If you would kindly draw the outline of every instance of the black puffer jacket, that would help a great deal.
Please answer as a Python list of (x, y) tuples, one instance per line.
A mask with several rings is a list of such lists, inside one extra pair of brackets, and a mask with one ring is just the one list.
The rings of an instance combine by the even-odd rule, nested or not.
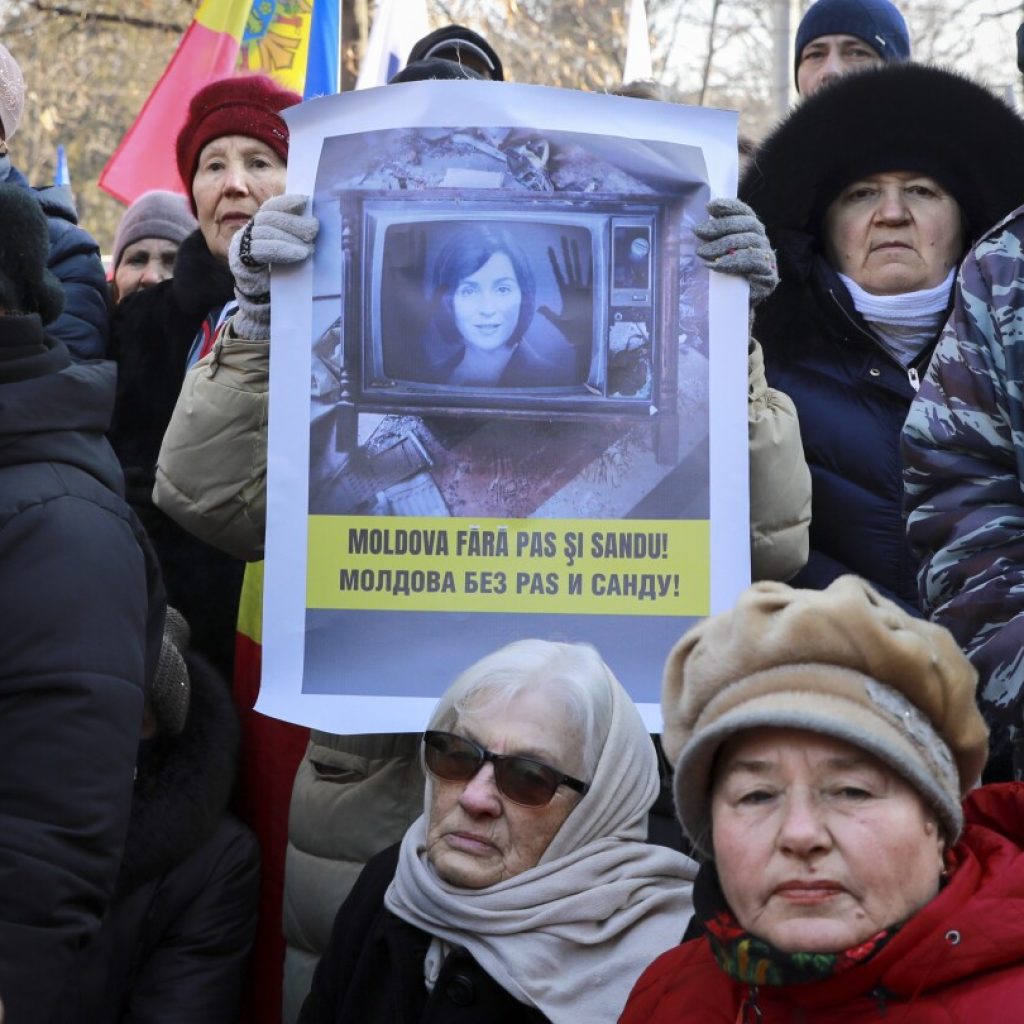
[(82, 975), (80, 1020), (98, 1024), (151, 1021), (226, 1024), (238, 1019), (248, 954), (256, 924), (259, 878), (259, 853), (255, 838), (242, 824), (224, 814), (234, 778), (238, 746), (238, 724), (227, 686), (200, 656), (185, 654), (191, 686), (191, 703), (184, 731), (178, 736), (158, 736), (141, 743), (130, 825), (115, 902), (91, 950)]
[(97, 931), (113, 892), (128, 824), (147, 664), (151, 672), (160, 647), (164, 613), (159, 577), (138, 522), (121, 496), (122, 475), (105, 436), (113, 404), (115, 368), (111, 362), (74, 363), (62, 342), (44, 338), (38, 316), (0, 317), (0, 777), (0, 992), (10, 1024), (69, 1020), (80, 952)]
[(128, 499), (143, 523), (159, 556), (169, 603), (180, 610), (191, 627), (193, 647), (211, 660), (224, 677), (231, 679), (236, 620), (243, 565), (191, 536), (154, 506), (152, 498), (156, 462), (162, 440), (185, 376), (187, 357), (194, 338), (209, 314), (218, 312), (233, 296), (233, 280), (227, 265), (212, 255), (198, 230), (187, 238), (179, 250), (172, 279), (129, 295), (115, 311), (111, 347), (118, 364), (117, 400), (110, 438), (124, 469)]

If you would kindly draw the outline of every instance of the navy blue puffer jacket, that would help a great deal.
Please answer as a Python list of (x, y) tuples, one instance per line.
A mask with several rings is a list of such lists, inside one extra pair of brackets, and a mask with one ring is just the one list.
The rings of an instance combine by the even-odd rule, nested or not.
[(910, 374), (895, 361), (857, 313), (843, 283), (821, 257), (816, 257), (806, 276), (799, 276), (791, 262), (776, 293), (758, 311), (754, 332), (764, 348), (768, 384), (790, 395), (797, 408), (806, 457), (812, 476), (811, 554), (807, 566), (789, 583), (820, 590), (841, 574), (855, 572), (918, 615), (916, 576), (918, 563), (906, 539), (902, 507), (902, 463), (899, 437), (916, 389), (910, 377), (923, 374), (934, 346), (929, 345)]
[(60, 281), (65, 293), (65, 308), (57, 320), (47, 325), (47, 333), (62, 341), (76, 360), (106, 357), (110, 330), (110, 306), (109, 291), (97, 242), (77, 223), (77, 216), (69, 186), (56, 186), (37, 190), (32, 188), (22, 173), (4, 155), (0, 160), (0, 183), (16, 185), (34, 193), (47, 217), (50, 249), (48, 267)]

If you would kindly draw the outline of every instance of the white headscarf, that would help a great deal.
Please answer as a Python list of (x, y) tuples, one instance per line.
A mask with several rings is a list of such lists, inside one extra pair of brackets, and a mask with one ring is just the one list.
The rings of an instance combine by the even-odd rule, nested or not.
[[(678, 852), (646, 843), (647, 815), (660, 789), (656, 755), (650, 738), (631, 699), (604, 664), (601, 677), (593, 680), (595, 704), (610, 704), (610, 721), (588, 792), (569, 815), (535, 867), (479, 891), (451, 885), (436, 876), (425, 853), (431, 795), (428, 776), (425, 814), (412, 825), (403, 839), (396, 876), (386, 894), (385, 905), (394, 914), (449, 946), (464, 946), (486, 973), (519, 1001), (536, 1008), (556, 1024), (614, 1024), (639, 974), (657, 955), (679, 943), (692, 913), (692, 884), (697, 865)], [(430, 728), (447, 719), (463, 688), (457, 680), (434, 710)]]

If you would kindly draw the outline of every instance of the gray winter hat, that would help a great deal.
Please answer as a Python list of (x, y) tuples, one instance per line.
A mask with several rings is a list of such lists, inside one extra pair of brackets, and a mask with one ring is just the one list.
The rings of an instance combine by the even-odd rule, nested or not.
[(180, 245), (183, 240), (198, 228), (198, 222), (191, 214), (185, 197), (177, 193), (163, 190), (151, 190), (138, 197), (123, 214), (114, 238), (112, 267), (116, 270), (128, 246), (145, 238), (163, 239)]

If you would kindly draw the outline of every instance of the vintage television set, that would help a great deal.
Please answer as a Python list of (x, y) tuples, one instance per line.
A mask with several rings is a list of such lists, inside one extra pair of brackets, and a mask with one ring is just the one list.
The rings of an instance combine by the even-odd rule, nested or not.
[[(435, 190), (429, 193), (349, 192), (342, 197), (342, 404), (357, 412), (396, 412), (435, 415), (559, 419), (610, 418), (651, 423), (658, 461), (669, 462), (676, 458), (681, 201), (674, 197), (507, 193)], [(507, 345), (515, 353), (501, 376), (486, 380), (464, 370), (464, 353), (475, 337), (482, 351), (496, 346), (505, 332), (499, 323), (503, 314), (518, 321)], [(515, 254), (487, 265), (497, 272), (444, 282), (467, 249), (483, 249), (485, 239), (504, 238), (503, 249)], [(457, 292), (486, 292), (494, 286), (499, 296), (480, 314), (464, 316), (460, 326)], [(491, 310), (508, 294), (514, 295), (511, 313)]]

